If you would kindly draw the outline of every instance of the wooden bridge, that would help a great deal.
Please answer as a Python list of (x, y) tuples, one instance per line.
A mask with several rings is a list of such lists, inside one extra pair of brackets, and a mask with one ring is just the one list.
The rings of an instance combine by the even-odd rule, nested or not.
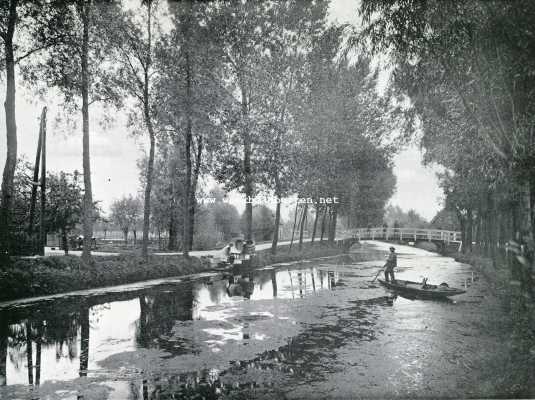
[(376, 227), (374, 228), (358, 228), (349, 231), (354, 239), (363, 240), (375, 240), (398, 241), (412, 242), (425, 241), (433, 242), (445, 245), (454, 244), (461, 245), (461, 232), (457, 231), (453, 231), (432, 229), (408, 228), (394, 228)]

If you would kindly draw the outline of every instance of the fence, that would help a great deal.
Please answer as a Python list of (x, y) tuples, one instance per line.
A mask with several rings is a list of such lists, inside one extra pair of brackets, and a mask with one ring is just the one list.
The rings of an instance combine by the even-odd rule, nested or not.
[(359, 239), (373, 239), (416, 241), (422, 240), (431, 241), (439, 241), (447, 243), (461, 243), (461, 233), (457, 231), (411, 228), (393, 228), (377, 227), (375, 228), (359, 228), (351, 231), (353, 237)]

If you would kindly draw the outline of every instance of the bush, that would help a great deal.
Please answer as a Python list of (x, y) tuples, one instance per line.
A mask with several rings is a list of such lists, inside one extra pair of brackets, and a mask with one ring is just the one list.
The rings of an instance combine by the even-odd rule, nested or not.
[(219, 235), (217, 235), (217, 232), (213, 231), (211, 232), (203, 231), (195, 234), (193, 242), (195, 250), (207, 250), (215, 248), (219, 238)]

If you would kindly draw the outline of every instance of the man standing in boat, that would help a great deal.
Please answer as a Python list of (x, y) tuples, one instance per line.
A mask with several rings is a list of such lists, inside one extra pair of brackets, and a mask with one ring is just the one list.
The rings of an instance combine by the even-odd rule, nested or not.
[(395, 249), (394, 247), (390, 247), (390, 253), (388, 257), (388, 259), (384, 267), (385, 267), (385, 281), (394, 283), (395, 281), (394, 272), (394, 268), (398, 267), (397, 266), (397, 254), (395, 253)]

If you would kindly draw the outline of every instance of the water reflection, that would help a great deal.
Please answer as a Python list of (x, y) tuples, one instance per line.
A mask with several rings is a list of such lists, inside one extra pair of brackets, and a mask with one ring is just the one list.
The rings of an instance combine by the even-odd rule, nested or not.
[[(40, 302), (29, 306), (0, 309), (0, 385), (24, 384), (36, 386), (48, 380), (67, 380), (90, 376), (98, 371), (98, 362), (112, 354), (142, 348), (161, 349), (175, 355), (195, 352), (195, 335), (176, 336), (172, 334), (176, 324), (182, 321), (201, 320), (224, 320), (227, 307), (217, 308), (222, 305), (231, 305), (243, 301), (252, 301), (272, 299), (299, 299), (313, 295), (318, 291), (335, 289), (342, 276), (336, 271), (316, 267), (273, 270), (252, 271), (234, 270), (227, 274), (213, 279), (205, 278), (197, 281), (157, 287), (131, 292), (100, 295), (87, 298), (64, 298)], [(262, 333), (250, 331), (249, 321), (244, 320), (234, 327), (244, 342), (252, 338), (262, 338)], [(223, 337), (233, 330), (225, 327), (220, 330)]]
[[(343, 261), (328, 259), (330, 264), (316, 262), (286, 265), (252, 272), (237, 267), (227, 273), (137, 290), (84, 297), (59, 298), (28, 305), (0, 309), (0, 383), (8, 386), (0, 389), (0, 397), (23, 398), (27, 395), (11, 396), (11, 392), (25, 393), (29, 384), (33, 389), (32, 397), (54, 398), (56, 389), (82, 399), (89, 389), (105, 391), (85, 398), (132, 399), (287, 397), (286, 389), (329, 387), (333, 392), (315, 393), (320, 396), (333, 394), (337, 384), (353, 385), (358, 378), (364, 384), (371, 379), (375, 385), (387, 382), (394, 370), (405, 362), (413, 362), (411, 350), (421, 355), (420, 345), (454, 343), (458, 338), (446, 322), (455, 318), (454, 307), (434, 302), (413, 302), (391, 296), (381, 287), (367, 283), (375, 275), (377, 262), (352, 264), (349, 259)], [(466, 279), (464, 271), (449, 261), (426, 253), (413, 260), (401, 255), (404, 278), (411, 279), (432, 271), (435, 280)], [(365, 362), (378, 364), (380, 359), (387, 362), (369, 369), (374, 376), (360, 378), (359, 371), (368, 371)], [(425, 352), (437, 356), (443, 350), (426, 347)]]
[(225, 371), (213, 368), (172, 375), (156, 379), (145, 379), (132, 386), (131, 399), (143, 398), (145, 400), (168, 399), (190, 399), (197, 398), (214, 399), (228, 396), (233, 399), (239, 392), (239, 398), (249, 398), (260, 392), (269, 393), (271, 398), (284, 398), (283, 390), (289, 380), (296, 380), (302, 384), (321, 381), (325, 375), (342, 369), (337, 360), (338, 355), (335, 350), (343, 347), (349, 342), (354, 342), (355, 338), (365, 341), (375, 340), (374, 322), (377, 317), (369, 310), (370, 306), (392, 307), (395, 297), (383, 296), (373, 299), (352, 301), (351, 305), (333, 325), (312, 324), (303, 332), (289, 339), (285, 345), (262, 352), (251, 359), (231, 361)]

